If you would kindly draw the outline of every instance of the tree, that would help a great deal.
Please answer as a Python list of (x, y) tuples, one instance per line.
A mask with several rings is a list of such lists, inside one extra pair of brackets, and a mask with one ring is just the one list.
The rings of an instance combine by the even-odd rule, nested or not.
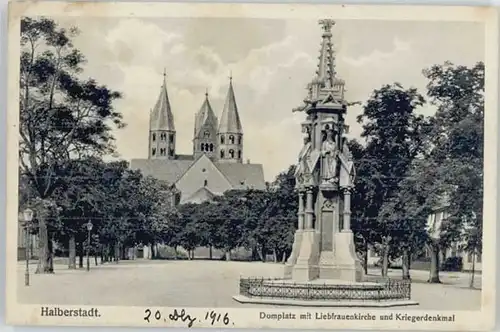
[[(432, 143), (427, 156), (429, 166), (435, 169), (436, 177), (446, 189), (449, 197), (448, 216), (437, 232), (437, 236), (431, 244), (434, 254), (437, 258), (433, 260), (433, 264), (438, 264), (439, 249), (444, 248), (452, 242), (464, 239), (467, 243), (466, 247), (469, 252), (480, 252), (482, 244), (477, 235), (468, 233), (470, 229), (482, 229), (483, 171), (484, 107), (484, 64), (480, 61), (471, 68), (446, 62), (441, 65), (436, 65), (424, 70), (424, 75), (429, 81), (427, 86), (429, 99), (433, 105), (437, 106), (437, 111), (433, 119), (433, 125), (431, 134)], [(429, 282), (439, 282), (438, 266), (433, 266)]]
[[(113, 126), (123, 126), (120, 114), (113, 109), (112, 102), (121, 96), (118, 92), (112, 91), (91, 79), (82, 81), (77, 78), (77, 74), (81, 73), (85, 58), (72, 44), (72, 38), (79, 32), (74, 28), (68, 30), (59, 28), (53, 20), (43, 18), (37, 19), (23, 18), (21, 22), (20, 122), (19, 131), (20, 137), (19, 158), (23, 174), (28, 177), (39, 199), (48, 201), (62, 179), (57, 175), (63, 172), (68, 160), (91, 155), (101, 155), (113, 151), (113, 137), (110, 132)], [(40, 205), (37, 218), (39, 222), (40, 264), (37, 273), (52, 272), (50, 267), (51, 255), (48, 228), (46, 217), (48, 212), (42, 209), (50, 203)]]
[(421, 152), (423, 145), (423, 134), (427, 127), (426, 121), (423, 116), (416, 114), (416, 110), (424, 104), (424, 99), (414, 88), (404, 89), (398, 82), (375, 90), (363, 109), (363, 113), (358, 117), (358, 121), (363, 127), (362, 137), (366, 140), (366, 145), (363, 151), (363, 157), (358, 162), (358, 171), (363, 178), (361, 182), (364, 206), (360, 206), (359, 201), (357, 206), (361, 211), (356, 212), (356, 218), (362, 217), (354, 222), (361, 223), (353, 226), (355, 230), (364, 227), (367, 220), (371, 223), (370, 227), (377, 229), (378, 240), (383, 258), (382, 271), (383, 277), (387, 274), (390, 244), (393, 239), (393, 225), (383, 218), (381, 212), (395, 194), (401, 180), (405, 177), (412, 162)]

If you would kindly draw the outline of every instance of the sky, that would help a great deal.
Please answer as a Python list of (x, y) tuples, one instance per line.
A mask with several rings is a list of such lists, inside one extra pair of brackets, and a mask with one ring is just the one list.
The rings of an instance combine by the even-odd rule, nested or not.
[[(318, 61), (322, 31), (316, 20), (232, 18), (123, 18), (72, 17), (72, 19), (54, 18), (62, 27), (77, 26), (81, 34), (75, 38), (74, 44), (88, 58), (82, 76), (95, 78), (98, 82), (122, 93), (124, 97), (115, 103), (116, 109), (122, 113), (127, 126), (114, 132), (120, 159), (147, 158), (149, 112), (159, 96), (164, 68), (167, 74), (167, 86), (177, 132), (177, 154), (191, 154), (195, 113), (201, 108), (207, 88), (211, 104), (216, 114), (220, 118), (231, 72), (244, 135), (243, 159), (263, 164), (265, 179), (270, 181), (296, 161), (302, 143), (300, 123), (305, 118), (303, 113), (292, 113), (292, 109), (301, 105), (306, 93), (305, 86), (312, 80)], [(406, 88), (415, 87), (425, 95), (426, 78), (421, 74), (424, 68), (447, 61), (468, 66), (484, 60), (484, 27), (481, 23), (467, 22), (392, 21), (338, 20), (333, 29), (333, 41), (337, 56), (337, 75), (346, 81), (346, 100), (366, 102), (375, 88), (398, 81)], [(359, 137), (362, 128), (355, 120), (362, 111), (362, 105), (348, 108), (346, 121), (350, 128), (350, 137)], [(432, 106), (425, 106), (420, 112), (430, 115), (434, 112)]]

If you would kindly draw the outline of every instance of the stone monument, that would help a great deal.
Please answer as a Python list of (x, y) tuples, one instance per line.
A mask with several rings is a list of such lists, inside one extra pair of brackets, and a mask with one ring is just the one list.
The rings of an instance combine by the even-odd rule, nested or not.
[(355, 251), (354, 237), (350, 227), (351, 205), (351, 194), (354, 188), (355, 168), (345, 135), (349, 132), (345, 121), (347, 103), (344, 99), (344, 81), (338, 78), (335, 71), (335, 57), (332, 40), (332, 28), (335, 23), (330, 19), (319, 20), (323, 30), (318, 69), (312, 82), (308, 84), (308, 93), (303, 105), (295, 110), (306, 114), (302, 127), (304, 142), (299, 154), (295, 175), (298, 198), (298, 228), (294, 236), (292, 252), (285, 265), (283, 278), (240, 277), (239, 284), (240, 292), (232, 298), (241, 303), (249, 303), (312, 306), (339, 306), (386, 307), (418, 304), (411, 300), (411, 280), (393, 280), (386, 278), (379, 279), (366, 276)]
[(284, 278), (300, 281), (307, 281), (317, 279), (334, 279), (354, 282), (361, 281), (363, 277), (363, 270), (355, 252), (353, 234), (350, 228), (350, 199), (355, 177), (355, 171), (351, 155), (344, 136), (348, 129), (344, 119), (347, 107), (344, 97), (344, 81), (336, 77), (335, 66), (335, 56), (331, 42), (333, 21), (327, 19), (319, 21), (323, 29), (321, 51), (316, 76), (308, 86), (308, 96), (304, 101), (304, 105), (293, 111), (300, 111), (307, 114), (306, 119), (302, 124), (302, 130), (304, 137), (304, 145), (299, 155), (299, 159), (295, 174), (299, 198), (298, 228), (295, 235), (292, 253), (286, 264)]

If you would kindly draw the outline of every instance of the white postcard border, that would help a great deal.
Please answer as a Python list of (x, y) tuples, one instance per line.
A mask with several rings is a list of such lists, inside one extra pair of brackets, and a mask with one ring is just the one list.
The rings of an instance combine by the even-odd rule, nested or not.
[[(57, 305), (25, 305), (17, 303), (17, 280), (16, 276), (17, 252), (17, 203), (18, 179), (15, 175), (18, 171), (18, 125), (19, 35), (20, 17), (25, 16), (98, 16), (129, 17), (202, 17), (291, 18), (322, 18), (326, 16), (341, 19), (408, 20), (437, 21), (470, 21), (485, 22), (485, 64), (486, 68), (485, 91), (484, 197), (482, 311), (426, 311), (395, 308), (384, 310), (374, 310), (359, 308), (285, 308), (281, 309), (219, 308), (148, 308), (153, 311), (160, 310), (163, 318), (176, 309), (186, 309), (192, 316), (202, 317), (208, 309), (227, 314), (235, 325), (210, 325), (207, 321), (197, 323), (192, 327), (206, 327), (324, 329), (342, 328), (369, 329), (480, 330), (492, 328), (495, 320), (496, 284), (496, 243), (498, 144), (498, 63), (499, 59), (498, 44), (499, 30), (497, 9), (484, 7), (420, 6), (380, 6), (285, 4), (278, 5), (256, 4), (172, 3), (106, 3), (16, 2), (9, 4), (8, 41), (8, 73), (7, 158), (6, 272), (6, 293), (7, 323), (16, 325), (149, 326), (186, 327), (186, 322), (145, 322), (144, 316), (145, 307), (122, 307), (104, 306), (98, 307), (101, 316), (93, 319), (68, 317), (40, 317), (41, 307), (57, 307)], [(402, 312), (415, 316), (430, 314), (456, 315), (453, 323), (426, 322), (388, 321), (343, 320), (339, 321), (325, 320), (283, 320), (279, 321), (258, 319), (260, 312), (272, 313), (293, 312), (297, 314), (305, 312), (334, 312), (338, 314), (361, 313), (386, 314)]]

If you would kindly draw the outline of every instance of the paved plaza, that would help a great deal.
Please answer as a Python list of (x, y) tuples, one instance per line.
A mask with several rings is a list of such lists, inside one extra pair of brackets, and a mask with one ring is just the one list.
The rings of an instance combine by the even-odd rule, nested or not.
[[(85, 269), (69, 270), (65, 264), (55, 264), (55, 275), (32, 275), (30, 287), (24, 286), (24, 266), (20, 262), (17, 268), (18, 296), (20, 303), (41, 304), (137, 306), (217, 307), (263, 307), (259, 305), (241, 304), (233, 301), (232, 296), (238, 294), (238, 280), (240, 276), (249, 277), (259, 276), (281, 277), (283, 273), (283, 264), (251, 262), (197, 261), (162, 261), (137, 260), (93, 266), (89, 273)], [(478, 289), (468, 289), (470, 275), (466, 273), (441, 273), (442, 284), (425, 284), (428, 271), (412, 271), (412, 299), (419, 302), (418, 306), (408, 307), (408, 309), (464, 310), (480, 310), (482, 292)], [(480, 288), (481, 276), (477, 274), (475, 287)], [(397, 277), (401, 274), (401, 270), (393, 270), (389, 273)], [(29, 266), (33, 273), (37, 265), (33, 264)], [(370, 270), (371, 274), (379, 274), (379, 270)]]

